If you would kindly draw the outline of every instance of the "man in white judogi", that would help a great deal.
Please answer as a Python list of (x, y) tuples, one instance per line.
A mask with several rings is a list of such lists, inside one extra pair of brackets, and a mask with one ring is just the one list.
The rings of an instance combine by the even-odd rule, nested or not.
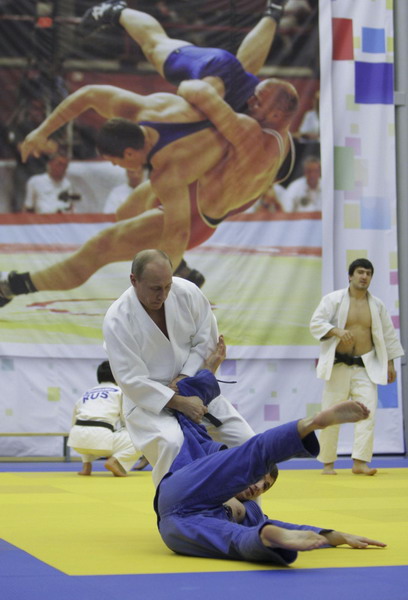
[(104, 361), (98, 366), (97, 373), (98, 385), (86, 391), (74, 406), (72, 427), (67, 444), (80, 454), (83, 463), (82, 470), (77, 474), (88, 476), (92, 474), (92, 462), (100, 457), (108, 457), (104, 466), (116, 476), (121, 477), (126, 476), (141, 453), (136, 450), (124, 425), (122, 410), (122, 393), (115, 381), (108, 361)]
[[(153, 481), (156, 486), (168, 471), (183, 442), (183, 433), (171, 409), (177, 409), (198, 424), (209, 410), (198, 396), (185, 397), (179, 395), (169, 386), (181, 378), (194, 375), (202, 366), (206, 358), (217, 346), (218, 334), (216, 321), (208, 301), (196, 285), (179, 277), (172, 277), (172, 267), (169, 259), (165, 253), (157, 250), (146, 250), (137, 254), (133, 262), (130, 278), (132, 286), (108, 309), (103, 326), (105, 345), (114, 376), (124, 394), (124, 414), (128, 431), (153, 467)], [(239, 445), (254, 435), (252, 429), (224, 396), (220, 395), (211, 402), (209, 409), (211, 414), (223, 424), (218, 427), (203, 421), (212, 438), (231, 446)]]
[[(349, 287), (324, 296), (312, 317), (310, 327), (312, 335), (321, 342), (320, 356), (317, 368), (317, 377), (326, 380), (322, 401), (323, 409), (350, 398), (360, 401), (370, 409), (370, 415), (367, 420), (356, 424), (352, 454), (353, 462), (353, 473), (358, 474), (375, 475), (376, 470), (367, 466), (372, 457), (375, 414), (377, 405), (377, 386), (395, 382), (396, 376), (393, 359), (402, 356), (404, 352), (397, 336), (390, 317), (382, 301), (370, 294), (368, 290), (374, 271), (372, 263), (366, 259), (357, 259), (349, 265)], [(319, 440), (321, 449), (318, 458), (324, 465), (323, 474), (335, 474), (334, 465), (337, 455), (337, 444), (339, 432), (339, 425), (323, 431)]]

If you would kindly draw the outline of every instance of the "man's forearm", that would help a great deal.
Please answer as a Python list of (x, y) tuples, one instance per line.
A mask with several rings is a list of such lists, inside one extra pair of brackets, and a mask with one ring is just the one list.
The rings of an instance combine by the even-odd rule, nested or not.
[(166, 405), (166, 408), (174, 409), (182, 413), (195, 422), (199, 423), (203, 417), (208, 411), (204, 405), (201, 399), (197, 396), (191, 396), (187, 397), (176, 394), (170, 399)]
[(62, 101), (37, 129), (38, 132), (47, 137), (66, 124), (72, 121), (90, 107), (88, 100), (82, 89), (75, 92)]
[(184, 409), (187, 403), (186, 401), (186, 397), (184, 397), (176, 393), (175, 393), (173, 397), (170, 399), (166, 405), (166, 409), (167, 408), (175, 410), (180, 410), (178, 411), (183, 412), (183, 407)]
[(321, 339), (327, 339), (333, 337), (340, 337), (340, 329), (336, 327), (334, 327), (328, 331)]
[(56, 151), (57, 144), (52, 140), (47, 140), (51, 135), (63, 126), (74, 119), (79, 115), (90, 107), (86, 93), (82, 89), (69, 96), (59, 104), (49, 116), (35, 129), (29, 133), (21, 145), (21, 156), (24, 163), (30, 155), (39, 156), (42, 152), (49, 153)]
[(191, 80), (180, 83), (177, 93), (196, 108), (202, 112), (204, 116), (210, 120), (221, 135), (232, 144), (243, 143), (242, 134), (240, 127), (240, 121), (238, 116), (233, 110), (222, 98), (213, 87), (204, 81), (200, 80)]

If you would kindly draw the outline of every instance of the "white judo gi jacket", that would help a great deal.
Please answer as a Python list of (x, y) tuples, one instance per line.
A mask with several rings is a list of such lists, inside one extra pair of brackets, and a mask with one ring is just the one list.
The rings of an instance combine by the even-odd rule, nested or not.
[[(167, 385), (180, 374), (193, 376), (202, 366), (205, 359), (216, 346), (218, 339), (217, 324), (208, 301), (196, 285), (175, 276), (170, 292), (164, 304), (168, 338), (149, 316), (138, 299), (134, 288), (130, 287), (108, 310), (104, 320), (103, 329), (106, 348), (113, 373), (124, 394), (123, 405), (127, 428), (136, 447), (140, 448), (153, 467), (153, 479), (156, 486), (167, 471), (182, 446), (184, 437), (177, 420), (165, 407), (175, 393)], [(227, 399), (222, 394), (211, 402), (210, 412), (224, 424), (215, 431), (210, 424), (204, 423), (213, 438), (230, 446), (239, 445), (254, 435), (253, 430)]]
[[(368, 375), (373, 383), (383, 385), (387, 384), (388, 372), (388, 361), (403, 355), (404, 351), (400, 343), (388, 312), (383, 302), (378, 298), (367, 292), (369, 306), (371, 314), (371, 329), (374, 347), (370, 352), (361, 356)], [(326, 380), (330, 379), (334, 362), (336, 348), (339, 342), (338, 338), (334, 336), (327, 339), (321, 339), (334, 327), (345, 329), (350, 303), (349, 288), (335, 291), (323, 297), (312, 317), (310, 324), (310, 331), (315, 338), (321, 341), (320, 350), (320, 355), (317, 367), (317, 377)]]
[[(125, 396), (124, 400), (130, 401), (151, 413), (158, 415), (175, 393), (167, 385), (181, 373), (190, 376), (195, 374), (207, 356), (216, 346), (218, 335), (216, 322), (208, 301), (196, 285), (183, 279), (174, 277), (171, 290), (164, 304), (168, 339), (151, 319), (138, 299), (133, 286), (126, 290), (119, 299), (114, 302), (108, 310), (104, 320), (103, 329), (106, 348), (113, 373)], [(124, 411), (129, 410), (129, 401)]]
[(74, 407), (72, 422), (72, 426), (68, 440), (68, 446), (82, 448), (90, 448), (94, 450), (103, 450), (112, 451), (114, 433), (107, 428), (89, 427), (79, 425), (75, 425), (76, 419), (86, 421), (91, 420), (109, 423), (115, 429), (121, 426), (123, 421), (122, 408), (122, 393), (119, 387), (111, 382), (102, 382), (86, 392), (83, 395), (76, 403)]

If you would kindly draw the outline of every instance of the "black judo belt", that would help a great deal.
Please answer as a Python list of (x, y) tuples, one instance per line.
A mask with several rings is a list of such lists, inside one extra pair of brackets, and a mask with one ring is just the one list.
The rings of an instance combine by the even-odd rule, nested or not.
[(364, 363), (361, 357), (362, 356), (353, 356), (345, 354), (337, 353), (336, 351), (335, 355), (334, 364), (341, 363), (343, 363), (349, 366), (357, 365), (358, 366), (364, 367)]
[(114, 426), (108, 423), (100, 421), (90, 420), (76, 420), (74, 425), (77, 425), (89, 427), (101, 427), (106, 428), (113, 432), (114, 432)]

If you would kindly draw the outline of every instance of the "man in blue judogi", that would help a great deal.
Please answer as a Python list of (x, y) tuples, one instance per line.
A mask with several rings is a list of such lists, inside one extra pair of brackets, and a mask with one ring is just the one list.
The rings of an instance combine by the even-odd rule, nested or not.
[[(363, 537), (314, 526), (292, 524), (270, 519), (264, 515), (255, 499), (274, 484), (277, 476), (276, 464), (295, 456), (317, 456), (320, 448), (314, 431), (334, 425), (366, 419), (369, 413), (365, 406), (350, 400), (314, 416), (291, 422), (257, 435), (240, 446), (229, 449), (209, 438), (204, 427), (197, 425), (181, 414), (177, 415), (183, 430), (185, 441), (169, 472), (162, 479), (157, 490), (155, 502), (159, 530), (165, 544), (176, 553), (192, 556), (268, 562), (279, 565), (288, 565), (295, 560), (299, 551), (346, 544), (354, 548), (364, 548), (370, 545), (385, 547), (384, 543)], [(179, 394), (198, 395), (206, 404), (219, 393), (218, 383), (211, 371), (205, 370), (177, 382)]]

